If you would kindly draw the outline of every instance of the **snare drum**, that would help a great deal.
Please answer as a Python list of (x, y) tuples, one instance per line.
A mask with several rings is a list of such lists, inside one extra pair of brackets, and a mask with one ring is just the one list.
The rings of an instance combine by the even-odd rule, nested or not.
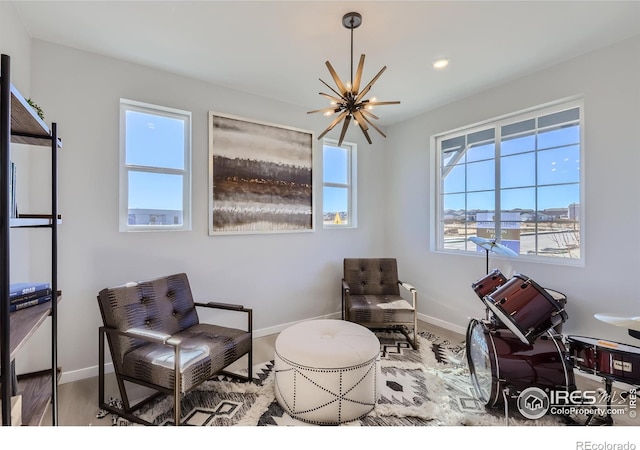
[(507, 327), (525, 344), (533, 344), (537, 338), (545, 333), (549, 329), (566, 321), (568, 317), (563, 307), (544, 289), (531, 279), (521, 274), (517, 274), (506, 283), (491, 294), (487, 295), (483, 299), (487, 306), (503, 324)]
[(567, 336), (567, 344), (569, 348), (570, 359), (575, 367), (584, 372), (631, 384), (640, 384), (640, 348), (634, 346), (597, 339), (579, 336)]
[(549, 330), (532, 345), (525, 344), (508, 329), (498, 329), (491, 325), (471, 318), (466, 335), (466, 355), (473, 384), (479, 399), (491, 408), (504, 402), (502, 391), (506, 388), (510, 393), (510, 399), (529, 387), (538, 387), (542, 389), (573, 391), (576, 387), (573, 370), (567, 359), (567, 352), (561, 337)]
[(493, 292), (499, 287), (506, 283), (507, 279), (498, 269), (494, 269), (486, 275), (475, 282), (471, 286), (474, 291), (480, 299)]

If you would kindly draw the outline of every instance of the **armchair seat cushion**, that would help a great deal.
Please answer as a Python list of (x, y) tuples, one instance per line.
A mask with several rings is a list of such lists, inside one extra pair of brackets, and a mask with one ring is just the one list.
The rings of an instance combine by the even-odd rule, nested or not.
[[(251, 335), (241, 330), (211, 324), (201, 323), (176, 333), (171, 337), (180, 341), (181, 392), (187, 392), (242, 356), (251, 350)], [(126, 354), (123, 359), (122, 374), (130, 377), (167, 388), (172, 388), (174, 379), (174, 350), (172, 346), (154, 343), (150, 343), (138, 347)]]
[(413, 321), (415, 312), (411, 304), (398, 295), (350, 295), (347, 307), (349, 312), (349, 317), (355, 322), (363, 324), (374, 323), (380, 324), (385, 323), (409, 323)]

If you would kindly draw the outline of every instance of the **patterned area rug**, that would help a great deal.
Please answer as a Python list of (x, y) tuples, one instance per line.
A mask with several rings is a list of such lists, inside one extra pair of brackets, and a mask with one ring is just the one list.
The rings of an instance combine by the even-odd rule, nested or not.
[[(488, 409), (475, 397), (462, 346), (454, 344), (430, 333), (419, 333), (419, 350), (413, 350), (401, 333), (389, 332), (376, 332), (381, 344), (381, 359), (382, 385), (381, 394), (375, 409), (363, 418), (343, 424), (347, 426), (398, 426), (523, 425), (563, 425), (557, 417), (546, 417), (536, 420), (525, 419), (515, 411), (505, 411), (501, 409)], [(313, 426), (290, 417), (275, 400), (273, 361), (254, 366), (254, 383), (243, 383), (231, 377), (220, 376), (202, 385), (183, 399), (182, 410), (185, 414), (182, 424), (194, 426), (221, 426), (230, 425), (253, 426)], [(139, 416), (157, 425), (173, 425), (172, 397), (164, 397), (139, 411)], [(128, 421), (112, 415), (113, 424), (120, 426), (133, 425)], [(105, 417), (108, 413), (100, 410), (98, 417)], [(111, 399), (116, 404), (119, 399)]]

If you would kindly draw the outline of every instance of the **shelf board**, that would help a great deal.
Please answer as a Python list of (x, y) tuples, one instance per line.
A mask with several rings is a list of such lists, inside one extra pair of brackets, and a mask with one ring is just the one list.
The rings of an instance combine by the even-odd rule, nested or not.
[[(10, 313), (10, 359), (14, 360), (18, 352), (27, 341), (44, 322), (51, 313), (52, 305), (51, 301), (15, 311)], [(58, 290), (58, 301), (60, 301), (61, 292)]]
[[(33, 227), (48, 227), (52, 225), (52, 215), (48, 214), (19, 214), (17, 218), (10, 218), (10, 222), (9, 226), (12, 228), (18, 228), (22, 227), (26, 228)], [(58, 214), (58, 219), (57, 223), (60, 224), (62, 223), (62, 216)]]
[[(51, 401), (52, 375), (52, 370), (44, 370), (37, 372), (27, 374), (18, 375), (18, 395), (22, 395), (22, 422), (23, 426), (41, 426), (48, 407)], [(60, 379), (61, 373), (61, 369), (57, 368), (57, 378)]]
[[(11, 142), (16, 143), (44, 146), (51, 146), (52, 135), (50, 129), (31, 106), (27, 102), (17, 89), (12, 85), (10, 86), (11, 96)], [(62, 147), (62, 141), (58, 138), (58, 147)]]

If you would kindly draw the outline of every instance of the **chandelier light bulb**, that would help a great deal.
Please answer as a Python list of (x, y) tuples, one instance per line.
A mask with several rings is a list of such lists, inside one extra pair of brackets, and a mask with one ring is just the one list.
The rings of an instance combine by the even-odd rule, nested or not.
[(449, 60), (445, 58), (441, 58), (436, 60), (433, 62), (433, 67), (437, 69), (442, 69), (448, 66), (449, 62)]

